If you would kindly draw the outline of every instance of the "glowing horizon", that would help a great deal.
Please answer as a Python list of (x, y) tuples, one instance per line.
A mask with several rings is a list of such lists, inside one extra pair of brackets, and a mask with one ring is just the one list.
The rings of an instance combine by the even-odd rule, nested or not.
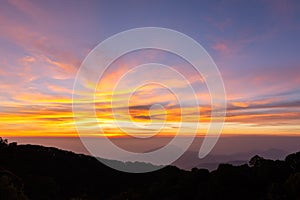
[[(212, 56), (222, 73), (228, 98), (228, 106), (226, 120), (222, 135), (273, 135), (300, 136), (300, 60), (296, 52), (300, 52), (298, 35), (300, 35), (299, 21), (300, 17), (296, 9), (299, 4), (294, 2), (261, 2), (261, 8), (253, 19), (243, 15), (246, 5), (237, 5), (235, 13), (230, 12), (230, 5), (223, 5), (224, 10), (218, 11), (220, 16), (209, 15), (209, 10), (217, 10), (222, 5), (195, 5), (190, 7), (194, 14), (185, 13), (181, 17), (175, 13), (157, 13), (141, 24), (134, 14), (134, 9), (130, 9), (131, 13), (116, 8), (118, 12), (108, 13), (106, 8), (114, 6), (109, 3), (93, 2), (89, 4), (78, 2), (71, 4), (58, 2), (51, 4), (44, 2), (10, 0), (1, 3), (0, 14), (1, 29), (0, 34), (1, 53), (0, 64), (0, 137), (78, 137), (74, 124), (72, 109), (72, 89), (77, 70), (88, 52), (97, 44), (111, 35), (133, 27), (146, 26), (156, 26), (173, 28), (189, 35), (202, 44)], [(99, 124), (82, 121), (82, 126), (86, 128), (87, 136), (96, 136), (88, 131), (93, 127), (99, 125), (103, 127), (105, 136), (112, 137), (123, 137), (124, 133), (117, 128), (112, 113), (111, 101), (116, 102), (116, 109), (119, 115), (118, 121), (126, 128), (132, 128), (126, 126), (126, 105), (118, 102), (128, 94), (127, 88), (131, 87), (130, 80), (117, 91), (111, 92), (120, 75), (132, 67), (142, 63), (153, 62), (166, 63), (187, 77), (191, 83), (196, 85), (196, 95), (200, 103), (200, 107), (189, 107), (188, 102), (184, 108), (180, 109), (174, 95), (157, 85), (150, 85), (139, 88), (136, 95), (132, 95), (129, 104), (131, 119), (142, 127), (140, 130), (132, 130), (138, 135), (147, 135), (147, 125), (150, 121), (150, 113), (155, 123), (166, 119), (165, 128), (158, 134), (162, 137), (173, 136), (177, 129), (181, 114), (184, 113), (188, 120), (182, 124), (188, 137), (190, 127), (200, 120), (198, 136), (204, 136), (210, 121), (210, 97), (205, 84), (205, 77), (200, 77), (188, 68), (188, 64), (172, 55), (152, 50), (147, 50), (127, 55), (119, 59), (110, 69), (99, 83), (86, 82), (86, 87), (97, 88), (95, 95), (95, 103)], [(169, 74), (153, 70), (148, 72), (148, 76), (160, 76), (184, 93), (186, 85), (175, 79), (168, 78)], [(155, 108), (149, 113), (152, 104), (164, 104), (164, 110)], [(149, 3), (135, 3), (144, 11), (147, 6), (154, 7)], [(170, 9), (181, 11), (181, 5), (174, 3)], [(136, 71), (135, 79), (144, 79)], [(195, 109), (200, 109), (200, 116), (194, 114)], [(249, 9), (254, 12), (258, 7), (253, 5)], [(271, 22), (276, 24), (275, 28), (268, 26)], [(69, 8), (65, 10), (57, 9), (60, 7)], [(138, 14), (147, 16), (147, 12)], [(192, 23), (198, 20), (202, 23)], [(168, 5), (161, 5), (163, 9)], [(205, 9), (201, 12), (197, 9)], [(75, 10), (79, 7), (80, 11)]]

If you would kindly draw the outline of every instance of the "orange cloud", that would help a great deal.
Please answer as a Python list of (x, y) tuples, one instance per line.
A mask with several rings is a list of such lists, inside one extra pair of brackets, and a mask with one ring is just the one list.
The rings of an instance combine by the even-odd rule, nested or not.
[(56, 103), (54, 104), (65, 103), (72, 103), (72, 99), (70, 97), (62, 96), (57, 96), (46, 94), (34, 92), (30, 93), (20, 93), (15, 95), (14, 98), (19, 101), (21, 101), (25, 103), (38, 104), (51, 104)]
[(75, 66), (71, 64), (67, 64), (65, 63), (52, 60), (50, 58), (46, 57), (45, 58), (45, 59), (48, 63), (58, 67), (64, 70), (64, 72), (70, 74), (74, 75), (76, 73), (77, 69), (78, 68), (74, 67)]

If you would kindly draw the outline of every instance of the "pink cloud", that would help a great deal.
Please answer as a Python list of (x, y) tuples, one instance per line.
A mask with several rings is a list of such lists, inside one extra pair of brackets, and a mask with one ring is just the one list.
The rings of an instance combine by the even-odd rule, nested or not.
[(27, 0), (9, 0), (8, 2), (16, 8), (21, 11), (28, 15), (33, 17), (36, 18), (36, 17), (40, 18), (44, 16), (46, 14), (40, 8), (31, 2)]
[(229, 49), (228, 45), (223, 42), (219, 42), (221, 43), (217, 43), (212, 46), (213, 49), (219, 52), (224, 53), (229, 53)]
[[(17, 45), (25, 50), (29, 54), (39, 55), (43, 55), (47, 57), (52, 61), (62, 63), (64, 63), (64, 66), (59, 66), (64, 68), (68, 65), (69, 69), (71, 65), (74, 66), (79, 67), (81, 61), (73, 54), (68, 50), (64, 50), (71, 46), (71, 43), (67, 39), (53, 33), (49, 33), (49, 31), (44, 30), (44, 27), (40, 28), (33, 23), (27, 23), (19, 22), (5, 15), (0, 13), (1, 28), (0, 37), (8, 41)], [(31, 12), (31, 11), (35, 13), (36, 8), (30, 8), (33, 6), (24, 6), (28, 4), (27, 3), (31, 5), (31, 3), (26, 1), (12, 1), (17, 5), (23, 9), (21, 10), (26, 10), (26, 13)], [(43, 17), (45, 17), (44, 21), (48, 21), (49, 17), (45, 14)], [(40, 19), (41, 17), (37, 17)]]
[(73, 91), (71, 89), (57, 85), (52, 84), (48, 84), (47, 87), (49, 89), (54, 92), (61, 93), (72, 94)]

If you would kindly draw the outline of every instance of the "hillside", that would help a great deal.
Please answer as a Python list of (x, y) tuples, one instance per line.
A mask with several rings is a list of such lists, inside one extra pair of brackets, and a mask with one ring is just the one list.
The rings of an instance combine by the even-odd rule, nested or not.
[[(249, 165), (235, 166), (228, 164), (220, 164), (217, 170), (210, 172), (205, 169), (199, 169), (195, 168), (190, 171), (185, 171), (173, 166), (168, 166), (160, 170), (154, 172), (141, 174), (132, 174), (120, 172), (109, 168), (90, 156), (75, 153), (54, 148), (32, 145), (18, 145), (15, 143), (8, 144), (6, 140), (0, 140), (0, 200), (13, 199), (133, 199), (252, 199), (300, 199), (300, 152), (289, 155), (282, 161), (278, 160), (274, 161), (255, 156), (250, 160)], [(149, 165), (141, 163), (131, 163), (131, 165)]]

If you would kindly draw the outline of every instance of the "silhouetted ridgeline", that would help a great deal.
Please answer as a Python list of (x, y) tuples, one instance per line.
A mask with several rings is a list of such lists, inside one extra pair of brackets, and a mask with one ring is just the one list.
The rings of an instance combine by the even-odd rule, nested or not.
[[(9, 144), (0, 138), (0, 200), (13, 199), (36, 199), (40, 200), (47, 199), (147, 199), (300, 199), (300, 152), (287, 156), (284, 161), (278, 161), (267, 160), (255, 155), (250, 161), (249, 165), (235, 166), (228, 164), (220, 164), (217, 170), (210, 172), (205, 169), (197, 169), (195, 168), (191, 171), (184, 171), (172, 166), (169, 166), (155, 172), (140, 174), (132, 174), (116, 171), (105, 166), (92, 157), (52, 148), (32, 145), (18, 145), (14, 143)], [(142, 165), (142, 163), (136, 163), (136, 165)]]

